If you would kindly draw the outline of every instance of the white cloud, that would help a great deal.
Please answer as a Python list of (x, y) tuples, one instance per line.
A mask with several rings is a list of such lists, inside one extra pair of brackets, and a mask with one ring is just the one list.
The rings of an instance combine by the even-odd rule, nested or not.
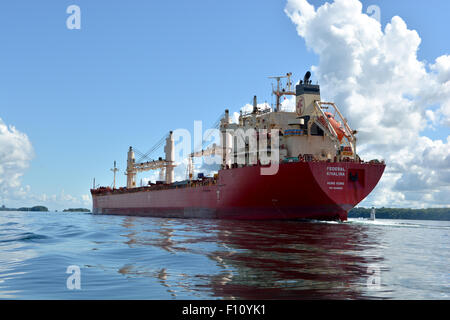
[(295, 96), (291, 96), (281, 101), (281, 105), (280, 108), (282, 111), (291, 112), (295, 112), (296, 107), (295, 106)]
[(445, 55), (441, 56), (436, 59), (436, 63), (431, 66), (431, 69), (437, 73), (438, 79), (439, 82), (444, 83), (450, 81), (450, 55)]
[[(251, 104), (245, 104), (244, 106), (240, 108), (240, 112), (245, 113), (249, 113), (253, 111), (253, 105)], [(257, 107), (260, 111), (261, 110), (271, 109), (270, 105), (266, 102), (262, 103), (257, 103)], [(241, 113), (235, 112), (232, 115), (231, 120), (233, 123), (237, 123), (239, 122), (239, 118), (240, 114)]]
[(85, 208), (92, 208), (92, 202), (90, 194), (84, 194), (77, 196), (70, 194), (66, 193), (64, 189), (62, 189), (59, 194), (45, 195), (47, 194), (40, 195), (33, 197), (38, 199), (43, 196), (44, 201), (42, 202), (50, 208), (48, 209), (63, 209), (84, 207)]
[(33, 156), (33, 149), (27, 135), (17, 130), (15, 127), (6, 125), (0, 117), (0, 194), (4, 199), (21, 197), (29, 190), (29, 186), (21, 187), (20, 179), (28, 167)]
[(437, 58), (434, 64), (428, 65), (416, 58), (421, 39), (417, 31), (409, 29), (402, 18), (395, 16), (383, 29), (379, 22), (362, 12), (362, 4), (357, 0), (337, 0), (323, 5), (316, 9), (305, 0), (288, 0), (285, 12), (296, 26), (298, 34), (303, 38), (307, 46), (319, 56), (319, 65), (311, 67), (321, 85), (322, 99), (335, 101), (340, 107), (352, 126), (359, 131), (359, 153), (365, 158), (384, 158), (388, 166), (378, 188), (366, 201), (379, 205), (414, 206), (450, 206), (450, 136), (444, 141), (431, 139), (421, 135), (426, 128), (447, 132), (450, 124), (450, 55), (445, 55)]
[(27, 135), (19, 131), (13, 126), (7, 126), (0, 117), (0, 201), (9, 207), (16, 207), (40, 205), (44, 205), (52, 209), (56, 208), (61, 209), (71, 206), (77, 206), (91, 207), (91, 201), (90, 195), (75, 196), (65, 193), (63, 189), (59, 195), (48, 195), (44, 193), (34, 193), (29, 185), (22, 186), (21, 182), (21, 178), (27, 170), (34, 155), (34, 151), (31, 143)]

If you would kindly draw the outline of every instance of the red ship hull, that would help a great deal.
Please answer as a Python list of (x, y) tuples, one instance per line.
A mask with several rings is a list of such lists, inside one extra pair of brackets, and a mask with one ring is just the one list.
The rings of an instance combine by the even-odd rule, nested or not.
[(216, 183), (211, 185), (157, 190), (150, 188), (133, 189), (124, 191), (113, 190), (101, 192), (92, 189), (93, 205), (93, 213), (102, 214), (131, 215), (157, 217), (204, 218), (261, 220), (276, 219), (293, 219), (346, 220), (348, 211), (359, 203), (375, 188), (385, 169), (385, 164), (342, 162), (337, 163), (325, 162), (295, 162), (280, 164), (277, 175), (261, 175), (261, 166), (253, 166), (219, 171)]

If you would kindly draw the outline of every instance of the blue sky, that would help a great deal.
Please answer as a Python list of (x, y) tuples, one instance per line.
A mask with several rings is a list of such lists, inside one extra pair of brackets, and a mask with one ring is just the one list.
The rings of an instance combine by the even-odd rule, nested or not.
[[(130, 144), (145, 152), (168, 131), (177, 128), (193, 129), (193, 120), (203, 120), (205, 124), (212, 124), (225, 108), (237, 111), (257, 94), (260, 101), (271, 101), (269, 76), (293, 72), (297, 80), (318, 61), (317, 55), (305, 46), (304, 40), (298, 36), (294, 25), (283, 11), (286, 5), (285, 1), (230, 0), (226, 1), (201, 0), (187, 1), (27, 1), (4, 1), (0, 6), (0, 117), (7, 125), (12, 125), (27, 135), (34, 149), (34, 156), (22, 179), (22, 185), (29, 185), (33, 194), (60, 194), (61, 190), (76, 197), (89, 193), (93, 177), (102, 185), (109, 185), (113, 179), (110, 169), (116, 159), (121, 170), (119, 184), (125, 184), (126, 152)], [(383, 26), (395, 15), (401, 16), (411, 29), (417, 30), (422, 40), (417, 59), (432, 62), (437, 57), (450, 52), (450, 44), (448, 40), (450, 1), (380, 1), (363, 1), (363, 11), (371, 4), (381, 7), (381, 22)], [(74, 3), (81, 8), (81, 30), (67, 30), (66, 25), (66, 8)], [(424, 133), (434, 139), (446, 139), (449, 129), (440, 126)], [(46, 203), (50, 208), (61, 209), (69, 205)], [(326, 1), (309, 1), (317, 8)], [(16, 206), (21, 204), (11, 200), (7, 205)]]

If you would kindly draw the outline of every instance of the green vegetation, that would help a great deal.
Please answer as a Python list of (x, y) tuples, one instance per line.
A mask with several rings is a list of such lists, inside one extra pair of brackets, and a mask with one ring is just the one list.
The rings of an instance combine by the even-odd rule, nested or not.
[(35, 206), (30, 208), (30, 207), (12, 208), (7, 208), (3, 205), (4, 206), (0, 207), (0, 211), (32, 211), (47, 212), (49, 211), (47, 207), (43, 206)]
[[(376, 208), (376, 218), (386, 219), (425, 220), (441, 220), (450, 221), (450, 208), (439, 208), (417, 209), (393, 208)], [(365, 208), (360, 207), (352, 209), (349, 213), (347, 217), (354, 218), (369, 218), (371, 210), (370, 208)]]
[[(1, 206), (0, 207), (0, 211), (23, 211), (42, 212), (47, 212), (49, 211), (47, 207), (43, 206), (26, 207), (16, 208), (8, 208), (3, 205)], [(71, 208), (63, 210), (63, 212), (92, 212), (88, 209), (84, 208)]]
[(63, 212), (90, 212), (90, 210), (89, 209), (81, 208), (70, 208), (68, 209), (64, 209)]

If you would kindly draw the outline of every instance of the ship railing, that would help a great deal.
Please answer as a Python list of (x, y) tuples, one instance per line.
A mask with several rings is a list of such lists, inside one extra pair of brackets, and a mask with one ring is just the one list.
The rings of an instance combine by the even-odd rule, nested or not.
[[(258, 112), (257, 110), (256, 115), (260, 115), (265, 114), (272, 112), (272, 110), (269, 106), (269, 108), (263, 109), (258, 109)], [(248, 117), (255, 114), (253, 111), (247, 111), (249, 112), (244, 112), (239, 115), (243, 117)]]

